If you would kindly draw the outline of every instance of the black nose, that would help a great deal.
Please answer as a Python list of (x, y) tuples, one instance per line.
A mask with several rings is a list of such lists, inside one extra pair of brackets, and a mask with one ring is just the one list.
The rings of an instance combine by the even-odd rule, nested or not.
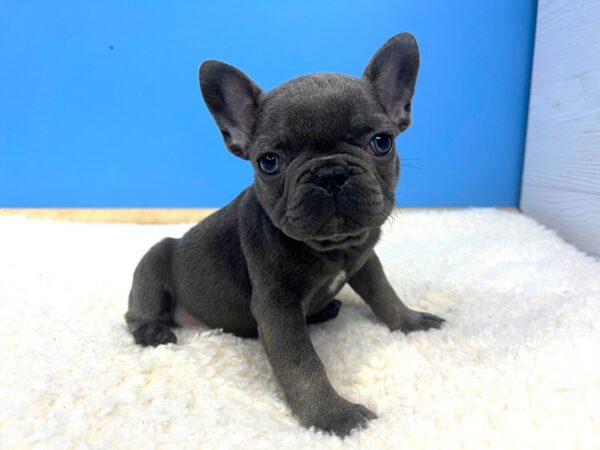
[(339, 165), (333, 164), (329, 164), (320, 167), (312, 172), (316, 183), (316, 184), (331, 193), (337, 192), (348, 180), (348, 173), (347, 169)]

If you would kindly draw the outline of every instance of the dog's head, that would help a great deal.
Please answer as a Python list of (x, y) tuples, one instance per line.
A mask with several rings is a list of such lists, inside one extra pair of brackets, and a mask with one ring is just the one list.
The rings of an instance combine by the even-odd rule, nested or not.
[(227, 147), (234, 154), (252, 162), (255, 173), (255, 188), (260, 202), (275, 225), (291, 238), (305, 242), (318, 250), (341, 248), (359, 243), (366, 238), (369, 229), (381, 226), (390, 214), (394, 205), (394, 194), (399, 175), (399, 159), (395, 149), (394, 138), (409, 126), (411, 119), (411, 104), (419, 63), (419, 51), (414, 37), (406, 32), (393, 37), (372, 57), (361, 78), (332, 73), (321, 73), (293, 79), (266, 93), (238, 69), (219, 61), (205, 61), (200, 68), (200, 84), (204, 99), (220, 129)]

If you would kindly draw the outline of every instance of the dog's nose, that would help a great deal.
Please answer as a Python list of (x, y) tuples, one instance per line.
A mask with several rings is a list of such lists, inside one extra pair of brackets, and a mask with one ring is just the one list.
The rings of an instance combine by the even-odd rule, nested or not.
[(315, 183), (330, 193), (337, 192), (347, 181), (349, 176), (347, 169), (340, 165), (334, 164), (329, 164), (320, 167), (313, 172)]

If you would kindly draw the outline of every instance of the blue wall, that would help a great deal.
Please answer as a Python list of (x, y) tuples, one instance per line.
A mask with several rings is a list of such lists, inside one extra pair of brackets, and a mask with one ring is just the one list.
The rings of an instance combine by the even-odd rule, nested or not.
[(406, 206), (518, 205), (535, 15), (535, 0), (391, 1), (257, 1), (173, 2), (151, 1), (46, 2), (1, 0), (0, 42), (0, 206), (223, 206), (253, 179), (249, 165), (226, 152), (217, 129), (202, 102), (197, 83), (197, 67), (204, 59), (219, 59), (238, 66), (266, 89), (306, 72), (331, 71), (360, 75), (373, 52), (396, 32), (409, 30), (418, 38), (423, 60), (414, 103), (414, 125), (396, 142), (405, 163), (398, 192), (398, 204)]

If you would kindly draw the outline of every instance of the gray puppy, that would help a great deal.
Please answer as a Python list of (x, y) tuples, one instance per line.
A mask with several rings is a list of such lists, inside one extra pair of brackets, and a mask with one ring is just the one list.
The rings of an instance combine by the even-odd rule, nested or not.
[(149, 250), (135, 270), (126, 321), (137, 343), (146, 346), (177, 342), (171, 327), (200, 323), (245, 337), (260, 336), (267, 358), (293, 412), (298, 416), (302, 424), (344, 436), (377, 416), (364, 406), (342, 398), (332, 386), (310, 339), (307, 323), (318, 323), (336, 316), (341, 303), (333, 298), (347, 281), (389, 329), (407, 332), (440, 327), (444, 319), (406, 307), (392, 288), (373, 249), (380, 236), (380, 227), (392, 212), (399, 173), (399, 159), (393, 139), (411, 124), (411, 104), (419, 63), (419, 51), (414, 37), (406, 32), (391, 38), (371, 59), (361, 78), (332, 73), (322, 73), (295, 78), (266, 93), (238, 69), (218, 61), (205, 61), (200, 68), (200, 86), (205, 101), (221, 131), (228, 150), (252, 163), (256, 180), (232, 202), (189, 230), (181, 239), (164, 239)]

